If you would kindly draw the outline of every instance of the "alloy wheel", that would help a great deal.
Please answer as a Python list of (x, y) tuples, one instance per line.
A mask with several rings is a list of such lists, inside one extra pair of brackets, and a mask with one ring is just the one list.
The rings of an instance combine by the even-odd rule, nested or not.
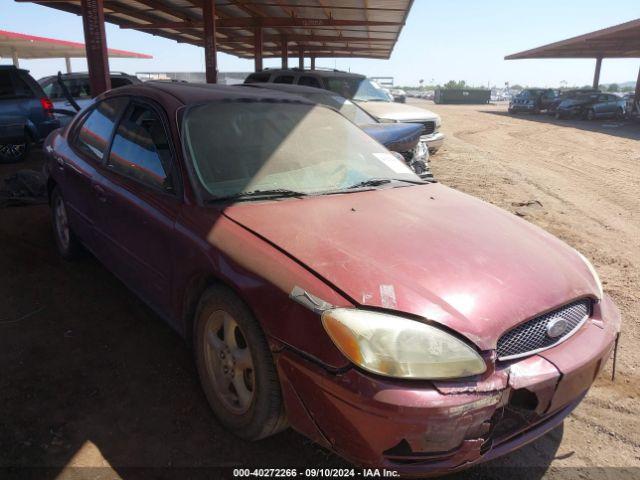
[(238, 323), (229, 313), (222, 310), (213, 311), (205, 323), (204, 350), (207, 373), (211, 378), (216, 387), (216, 393), (223, 405), (232, 413), (236, 415), (242, 415), (250, 409), (255, 397), (255, 379), (253, 359), (244, 333)]

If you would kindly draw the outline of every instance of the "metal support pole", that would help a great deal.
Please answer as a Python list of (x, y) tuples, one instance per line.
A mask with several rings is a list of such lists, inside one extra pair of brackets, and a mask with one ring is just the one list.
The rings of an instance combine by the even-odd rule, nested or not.
[(286, 36), (282, 34), (281, 40), (282, 62), (282, 69), (288, 69), (288, 41)]
[(315, 63), (316, 59), (315, 56), (311, 56), (311, 70), (315, 70), (316, 69), (316, 65)]
[(259, 72), (263, 70), (263, 42), (262, 27), (255, 27), (254, 32), (254, 55), (255, 71)]
[(72, 73), (72, 69), (70, 59), (69, 57), (65, 57), (66, 71), (68, 73)]
[(19, 68), (19, 59), (16, 48), (12, 49), (12, 57), (13, 65), (17, 68)]
[(103, 0), (81, 0), (81, 12), (82, 12), (87, 62), (92, 96), (96, 96), (111, 88), (106, 38), (104, 22)]
[(598, 88), (600, 80), (600, 75), (602, 62), (602, 58), (599, 56), (596, 60), (596, 64), (593, 82), (593, 88), (596, 89)]
[(301, 45), (300, 44), (298, 48), (299, 50), (299, 69), (302, 70), (304, 69), (304, 47)]
[(217, 76), (218, 72), (217, 67), (217, 55), (216, 32), (215, 5), (215, 0), (204, 0), (203, 3), (204, 40), (205, 60), (205, 72), (206, 82), (213, 84), (217, 83)]

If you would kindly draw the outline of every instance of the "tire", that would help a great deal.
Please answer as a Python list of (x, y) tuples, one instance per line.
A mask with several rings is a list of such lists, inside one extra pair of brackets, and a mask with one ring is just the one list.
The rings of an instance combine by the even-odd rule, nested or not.
[(588, 109), (585, 115), (585, 119), (589, 121), (591, 121), (595, 120), (595, 111), (592, 109)]
[(615, 117), (618, 120), (623, 120), (625, 119), (625, 115), (624, 110), (620, 107), (619, 107), (616, 112)]
[(51, 207), (52, 221), (54, 237), (57, 249), (60, 256), (66, 260), (70, 261), (78, 257), (81, 250), (81, 246), (79, 241), (72, 231), (69, 224), (66, 205), (62, 196), (59, 188), (55, 187), (51, 195)]
[(213, 286), (205, 291), (197, 307), (194, 324), (194, 354), (201, 385), (211, 408), (221, 424), (237, 436), (247, 440), (258, 440), (275, 434), (287, 427), (280, 386), (273, 358), (261, 328), (245, 304), (230, 290), (223, 286)]
[(555, 118), (555, 119), (559, 120), (562, 119), (562, 115), (558, 112), (556, 112), (554, 116)]
[(11, 163), (16, 163), (24, 161), (30, 149), (31, 144), (30, 140), (26, 138), (24, 143), (18, 144), (0, 144), (0, 163), (4, 164)]

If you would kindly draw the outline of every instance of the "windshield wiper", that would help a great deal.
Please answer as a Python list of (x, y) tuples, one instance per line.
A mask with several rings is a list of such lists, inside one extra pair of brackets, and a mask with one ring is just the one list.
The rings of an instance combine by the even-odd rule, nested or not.
[(208, 203), (221, 202), (231, 200), (237, 200), (241, 201), (248, 200), (258, 200), (268, 198), (286, 198), (307, 196), (307, 194), (305, 193), (287, 189), (269, 189), (265, 190), (256, 190), (244, 192), (240, 192), (230, 195), (211, 198), (207, 200)]
[(401, 182), (419, 185), (430, 183), (423, 180), (418, 180), (400, 179), (394, 178), (390, 179), (386, 178), (373, 178), (355, 184), (345, 188), (350, 189), (354, 189), (366, 187), (372, 187), (390, 183), (395, 182)]

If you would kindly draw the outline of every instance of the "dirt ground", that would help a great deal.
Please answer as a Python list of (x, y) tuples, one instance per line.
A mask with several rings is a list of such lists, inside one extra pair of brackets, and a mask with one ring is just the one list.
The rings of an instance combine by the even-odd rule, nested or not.
[[(258, 443), (248, 443), (227, 434), (214, 419), (199, 387), (190, 351), (181, 339), (92, 257), (68, 264), (55, 254), (47, 206), (0, 209), (0, 416), (0, 477), (30, 478), (216, 478), (210, 466), (277, 466), (286, 467), (337, 466), (345, 463), (290, 430)], [(516, 213), (554, 233), (592, 259), (606, 287), (623, 312), (624, 322), (616, 382), (610, 382), (610, 365), (580, 407), (558, 429), (511, 455), (461, 474), (456, 478), (638, 478), (640, 474), (639, 364), (640, 342), (638, 289), (640, 275), (640, 127), (603, 122), (557, 122), (546, 117), (507, 117), (504, 106), (425, 106), (441, 114), (448, 137), (444, 148), (433, 159), (433, 170), (438, 180)], [(0, 178), (20, 168), (40, 168), (38, 154), (22, 165), (0, 165)], [(610, 467), (637, 467), (623, 470)]]

